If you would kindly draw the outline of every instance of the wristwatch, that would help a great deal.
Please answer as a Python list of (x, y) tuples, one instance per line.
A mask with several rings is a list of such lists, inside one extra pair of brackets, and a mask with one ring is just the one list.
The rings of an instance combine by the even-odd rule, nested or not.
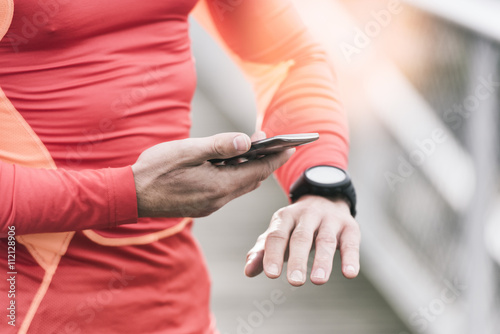
[(304, 195), (308, 194), (317, 195), (325, 197), (341, 197), (347, 200), (350, 207), (351, 216), (355, 217), (356, 213), (356, 195), (354, 187), (347, 172), (340, 168), (326, 165), (322, 165), (309, 168), (294, 182), (290, 188), (290, 197), (293, 203), (294, 202)]

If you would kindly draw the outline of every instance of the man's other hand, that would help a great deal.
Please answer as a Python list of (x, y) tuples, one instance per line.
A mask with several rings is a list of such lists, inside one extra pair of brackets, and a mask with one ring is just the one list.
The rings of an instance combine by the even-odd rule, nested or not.
[(269, 278), (278, 278), (282, 272), (284, 262), (288, 257), (287, 274), (288, 282), (295, 286), (303, 285), (306, 280), (308, 258), (313, 244), (315, 248), (315, 254), (310, 279), (315, 284), (323, 284), (327, 282), (331, 273), (334, 255), (338, 247), (341, 257), (343, 275), (347, 278), (353, 278), (357, 276), (360, 268), (359, 263), (360, 230), (358, 224), (351, 215), (349, 205), (342, 199), (330, 199), (312, 195), (302, 196), (296, 203), (278, 210), (273, 216), (269, 228), (258, 238), (254, 247), (248, 253), (245, 274), (250, 277), (256, 276), (263, 271)]

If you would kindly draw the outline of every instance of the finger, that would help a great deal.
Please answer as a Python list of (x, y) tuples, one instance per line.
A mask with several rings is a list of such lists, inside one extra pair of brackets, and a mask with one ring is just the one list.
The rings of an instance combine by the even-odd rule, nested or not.
[(259, 130), (255, 132), (251, 137), (252, 142), (259, 140), (265, 139), (266, 137), (266, 133), (263, 131), (261, 130)]
[(253, 277), (259, 275), (263, 270), (264, 247), (265, 243), (265, 239), (261, 242), (257, 241), (257, 243), (247, 255), (247, 259), (244, 270), (245, 275), (249, 277)]
[(202, 138), (194, 138), (180, 142), (183, 146), (179, 148), (184, 152), (183, 156), (186, 162), (198, 163), (202, 163), (207, 160), (212, 159), (225, 159), (233, 157), (246, 152), (250, 149), (251, 142), (249, 137), (245, 134), (241, 133), (221, 133), (210, 137)]
[(305, 282), (307, 270), (307, 264), (313, 241), (315, 232), (321, 221), (321, 217), (314, 213), (305, 211), (307, 212), (300, 214), (299, 220), (291, 236), (289, 248), (289, 256), (287, 270), (287, 275), (289, 283), (295, 286), (303, 285)]
[(289, 158), (294, 154), (296, 148), (292, 148), (279, 153), (269, 155), (257, 160), (252, 160), (242, 164), (230, 166), (220, 166), (226, 169), (229, 178), (228, 180), (231, 184), (239, 186), (246, 184), (250, 184), (253, 182), (261, 182), (268, 178), (273, 172), (287, 162)]
[(355, 221), (354, 222), (346, 226), (343, 230), (339, 239), (339, 243), (341, 256), (342, 266), (342, 272), (346, 278), (353, 278), (357, 276), (359, 272), (360, 265), (359, 264), (359, 258), (360, 232), (359, 227)]
[(339, 230), (340, 224), (327, 220), (321, 222), (315, 241), (315, 254), (314, 261), (310, 278), (312, 283), (320, 285), (327, 282), (331, 274), (334, 257), (337, 246), (337, 237), (339, 234)]
[(220, 187), (224, 189), (225, 197), (220, 199), (224, 204), (231, 200), (256, 189), (270, 174), (286, 162), (296, 149), (290, 149), (283, 152), (267, 156), (259, 160), (250, 161), (239, 165), (232, 165), (216, 166), (217, 177), (220, 181)]
[(257, 240), (254, 246), (248, 251), (246, 261), (244, 273), (249, 277), (253, 277), (259, 275), (263, 270), (263, 261), (265, 245), (265, 242), (268, 232), (267, 230), (266, 232), (260, 235)]
[(285, 253), (287, 249), (289, 238), (294, 226), (294, 221), (293, 217), (289, 212), (289, 210), (280, 210), (274, 214), (270, 224), (265, 242), (265, 249), (263, 261), (263, 265), (265, 273), (268, 277), (273, 278), (279, 277), (282, 271)]
[(215, 177), (218, 181), (219, 193), (223, 195), (218, 198), (217, 207), (221, 207), (232, 200), (258, 188), (263, 181), (276, 169), (283, 165), (293, 153), (296, 149), (289, 149), (289, 150), (266, 157), (257, 161), (253, 161), (237, 165), (232, 165), (214, 166), (210, 164), (211, 171), (216, 173)]

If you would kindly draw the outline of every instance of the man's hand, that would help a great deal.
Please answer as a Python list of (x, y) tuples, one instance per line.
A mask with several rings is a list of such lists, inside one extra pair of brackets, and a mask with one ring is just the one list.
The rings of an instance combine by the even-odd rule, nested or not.
[(264, 270), (265, 274), (272, 279), (280, 276), (285, 258), (288, 253), (287, 277), (290, 284), (297, 286), (304, 285), (306, 278), (308, 257), (314, 243), (316, 250), (310, 278), (314, 284), (323, 284), (327, 282), (331, 273), (334, 255), (337, 248), (340, 249), (343, 275), (347, 278), (353, 278), (357, 276), (359, 271), (359, 255), (360, 233), (359, 226), (351, 215), (348, 204), (342, 199), (333, 200), (313, 195), (307, 195), (302, 197), (295, 203), (279, 210), (273, 216), (269, 228), (258, 239), (254, 247), (248, 253), (245, 274), (250, 277), (256, 276)]
[(231, 200), (255, 189), (275, 170), (285, 163), (293, 153), (294, 149), (237, 165), (216, 166), (206, 160), (221, 158), (229, 158), (244, 153), (250, 149), (250, 139), (247, 135), (240, 133), (224, 133), (205, 138), (195, 138), (163, 143), (152, 147), (142, 153), (132, 168), (134, 174), (137, 196), (139, 217), (200, 217), (208, 215), (217, 210)]

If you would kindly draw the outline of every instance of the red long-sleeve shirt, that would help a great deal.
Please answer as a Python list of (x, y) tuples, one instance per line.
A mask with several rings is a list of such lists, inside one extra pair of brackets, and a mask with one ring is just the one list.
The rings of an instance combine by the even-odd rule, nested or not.
[[(158, 143), (189, 137), (190, 104), (196, 83), (188, 33), (188, 15), (197, 1), (170, 0), (155, 2), (128, 0), (115, 1), (15, 0), (13, 20), (5, 38), (0, 41), (0, 87), (8, 99), (44, 144), (58, 169), (52, 170), (29, 168), (0, 161), (0, 232), (5, 233), (8, 226), (14, 225), (18, 234), (77, 230), (30, 325), (29, 333), (75, 333), (79, 331), (97, 333), (210, 333), (209, 282), (202, 257), (188, 227), (172, 236), (148, 243), (118, 242), (162, 231), (179, 223), (182, 219), (138, 219), (134, 181), (130, 166), (143, 150)], [(345, 168), (347, 164), (347, 128), (345, 116), (338, 102), (334, 75), (322, 49), (312, 41), (289, 1), (281, 0), (225, 1), (207, 0), (209, 11), (221, 37), (231, 51), (243, 61), (271, 65), (286, 61), (294, 61), (266, 110), (262, 127), (269, 136), (284, 133), (319, 132), (322, 138), (317, 142), (299, 149), (287, 164), (276, 173), (285, 191), (304, 169), (313, 165), (328, 164)], [(26, 306), (18, 308), (18, 323), (22, 321), (37, 284), (43, 279), (43, 273), (24, 248), (18, 247), (19, 298)], [(94, 239), (81, 231), (93, 228)]]

